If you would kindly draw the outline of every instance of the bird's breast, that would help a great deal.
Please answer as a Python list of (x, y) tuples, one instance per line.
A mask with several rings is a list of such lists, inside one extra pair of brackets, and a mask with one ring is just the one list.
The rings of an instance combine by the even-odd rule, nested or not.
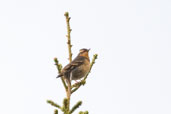
[(71, 72), (72, 80), (77, 80), (82, 78), (87, 75), (87, 74), (89, 71), (90, 67), (90, 63), (88, 62), (85, 63), (87, 64), (83, 64), (79, 66), (79, 67), (75, 69)]

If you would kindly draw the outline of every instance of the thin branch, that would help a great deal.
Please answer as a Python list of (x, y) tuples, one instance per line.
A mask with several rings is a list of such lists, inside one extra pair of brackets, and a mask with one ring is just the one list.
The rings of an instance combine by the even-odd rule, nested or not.
[[(86, 80), (90, 72), (90, 73), (93, 65), (94, 65), (96, 59), (97, 59), (97, 57), (99, 55), (96, 54), (93, 57), (91, 64), (90, 64), (90, 69), (87, 75), (84, 78), (81, 82), (78, 83), (78, 85), (72, 85), (72, 87), (75, 87), (71, 92), (71, 94), (73, 93), (80, 88), (81, 85), (84, 85), (86, 83)], [(77, 84), (77, 83), (76, 84)], [(76, 86), (76, 87), (75, 86)]]
[[(57, 58), (54, 58), (54, 61), (58, 71), (58, 73), (61, 73), (62, 66), (63, 65), (59, 64), (59, 62)], [(63, 84), (66, 91), (67, 91), (67, 86), (64, 80), (64, 77), (61, 77), (61, 80)]]
[(66, 17), (67, 29), (67, 35), (66, 35), (68, 39), (68, 43), (67, 41), (68, 46), (69, 56), (69, 60), (71, 63), (72, 59), (72, 55), (71, 46), (72, 48), (71, 41), (71, 35), (70, 37), (71, 30), (70, 25), (70, 21), (71, 17), (70, 19), (69, 14), (67, 11), (64, 15)]
[(68, 112), (70, 109), (70, 104), (71, 92), (71, 83), (70, 79), (66, 79), (68, 85), (67, 98), (68, 101), (67, 106)]
[(76, 103), (72, 108), (69, 113), (70, 114), (71, 114), (78, 108), (79, 108), (80, 105), (81, 107), (82, 101), (80, 101)]
[[(69, 14), (67, 11), (64, 15), (66, 18), (67, 29), (67, 33), (68, 43), (67, 41), (68, 46), (69, 58), (70, 63), (72, 60), (72, 55), (71, 46), (72, 48), (71, 41), (71, 37), (70, 33), (71, 35), (70, 21), (71, 17), (70, 19)], [(67, 94), (68, 102), (68, 106), (67, 107), (69, 112), (70, 108), (70, 104), (71, 92), (71, 82), (70, 78), (68, 79), (66, 79), (68, 86)]]
[(56, 103), (55, 103), (51, 100), (47, 100), (47, 103), (51, 104), (53, 106), (58, 108), (62, 110), (61, 106)]

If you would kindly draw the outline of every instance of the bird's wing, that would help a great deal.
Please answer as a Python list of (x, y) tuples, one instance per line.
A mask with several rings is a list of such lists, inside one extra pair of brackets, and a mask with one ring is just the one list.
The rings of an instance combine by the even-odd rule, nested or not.
[(84, 61), (75, 61), (67, 65), (64, 69), (69, 71), (74, 69), (84, 63), (82, 62)]
[(70, 71), (69, 72), (77, 67), (78, 67), (84, 63), (84, 59), (83, 59), (79, 57), (79, 58), (74, 59), (71, 63), (66, 66), (65, 66), (64, 70), (66, 71)]

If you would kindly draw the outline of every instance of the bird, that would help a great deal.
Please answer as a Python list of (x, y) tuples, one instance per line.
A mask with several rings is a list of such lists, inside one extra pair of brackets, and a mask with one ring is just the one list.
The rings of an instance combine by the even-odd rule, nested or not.
[(70, 81), (74, 80), (77, 81), (75, 80), (80, 80), (82, 78), (86, 76), (90, 69), (90, 63), (89, 54), (88, 54), (90, 49), (86, 49), (84, 48), (79, 50), (79, 54), (75, 57), (75, 59), (65, 66), (62, 70), (57, 77), (58, 78), (64, 76), (65, 79), (69, 79)]

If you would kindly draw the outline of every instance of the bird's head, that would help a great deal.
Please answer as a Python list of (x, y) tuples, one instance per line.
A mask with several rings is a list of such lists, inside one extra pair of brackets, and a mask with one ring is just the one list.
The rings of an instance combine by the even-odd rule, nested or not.
[(84, 49), (80, 49), (79, 54), (79, 56), (83, 56), (89, 58), (88, 53), (90, 49), (88, 49), (82, 48)]

